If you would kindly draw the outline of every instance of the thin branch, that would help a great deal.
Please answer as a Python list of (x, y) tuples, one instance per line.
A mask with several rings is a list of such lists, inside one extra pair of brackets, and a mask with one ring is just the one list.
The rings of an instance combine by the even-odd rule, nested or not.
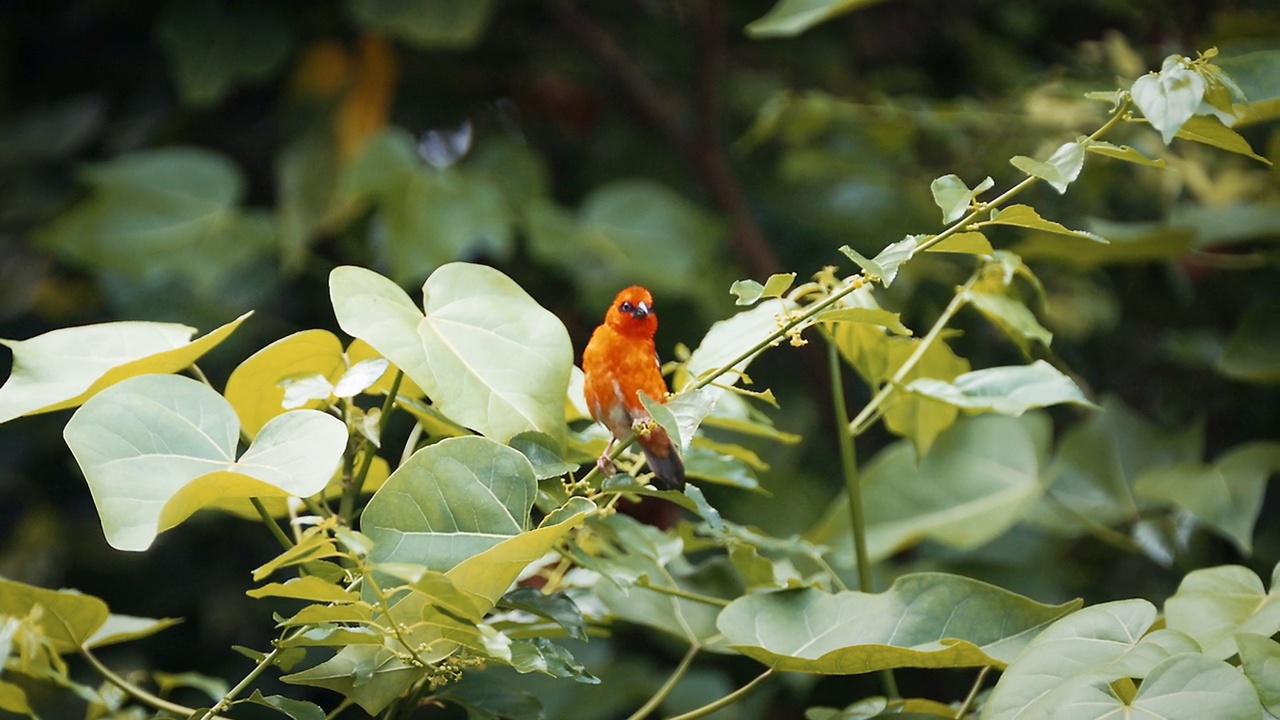
[(961, 705), (957, 710), (955, 716), (956, 720), (962, 720), (974, 703), (986, 677), (992, 669), (992, 666), (988, 665), (982, 667), (969, 693)]
[(685, 675), (693, 660), (701, 649), (700, 645), (692, 644), (677, 667), (655, 694), (638, 709), (627, 718), (627, 720), (642, 720), (655, 710), (669, 695), (674, 688)]
[[(188, 717), (194, 714), (196, 710), (161, 698), (130, 682), (110, 669), (87, 648), (82, 646), (79, 652), (102, 677), (136, 700), (156, 709), (183, 717)], [(214, 716), (214, 720), (230, 720), (223, 716)]]
[(734, 703), (751, 692), (760, 684), (773, 675), (774, 671), (771, 667), (742, 687), (713, 702), (691, 711), (668, 719), (671, 720), (695, 720), (709, 715)]

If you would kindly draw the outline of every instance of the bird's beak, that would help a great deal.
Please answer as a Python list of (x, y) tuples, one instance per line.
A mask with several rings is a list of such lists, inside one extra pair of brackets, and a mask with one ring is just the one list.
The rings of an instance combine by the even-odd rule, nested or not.
[(643, 301), (636, 304), (635, 308), (632, 313), (633, 317), (638, 320), (642, 320), (650, 316), (651, 310), (647, 304)]

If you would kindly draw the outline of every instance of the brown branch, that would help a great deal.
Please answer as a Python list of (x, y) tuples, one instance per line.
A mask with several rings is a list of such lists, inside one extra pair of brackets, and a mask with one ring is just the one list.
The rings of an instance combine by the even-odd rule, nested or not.
[(699, 80), (696, 97), (696, 127), (691, 135), (663, 93), (635, 64), (611, 34), (588, 17), (567, 0), (548, 0), (547, 6), (574, 37), (617, 81), (637, 110), (684, 155), (721, 210), (730, 219), (734, 246), (753, 274), (762, 278), (780, 271), (781, 265), (772, 247), (751, 211), (749, 202), (736, 176), (719, 133), (721, 91), (726, 61), (723, 33), (724, 13), (723, 0), (706, 0), (699, 30), (701, 48)]

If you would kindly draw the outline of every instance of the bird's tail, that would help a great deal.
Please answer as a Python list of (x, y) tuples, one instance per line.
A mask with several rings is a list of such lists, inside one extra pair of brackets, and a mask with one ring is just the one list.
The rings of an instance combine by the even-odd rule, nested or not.
[(660, 490), (672, 490), (683, 491), (685, 486), (685, 469), (682, 461), (678, 453), (665, 433), (656, 433), (646, 441), (641, 440), (641, 447), (650, 468), (654, 474), (653, 485)]

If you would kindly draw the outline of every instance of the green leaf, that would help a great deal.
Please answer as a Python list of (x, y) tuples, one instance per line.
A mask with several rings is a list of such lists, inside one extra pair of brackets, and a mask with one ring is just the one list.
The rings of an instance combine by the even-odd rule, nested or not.
[(0, 617), (25, 618), (38, 608), (37, 621), (42, 635), (51, 642), (53, 648), (60, 653), (75, 652), (92, 638), (107, 622), (110, 614), (106, 603), (99, 598), (72, 590), (51, 590), (6, 579), (0, 577)]
[(12, 713), (26, 715), (34, 720), (38, 720), (38, 717), (28, 703), (25, 692), (20, 686), (0, 679), (0, 709)]
[[(1007, 668), (988, 699), (983, 718), (1045, 717), (1088, 718), (1119, 716), (1162, 718), (1249, 717), (1256, 711), (1256, 695), (1240, 673), (1227, 664), (1200, 654), (1195, 642), (1175, 631), (1163, 630), (1144, 635), (1155, 619), (1155, 609), (1144, 600), (1125, 600), (1091, 607), (1059, 620), (1038, 636)], [(1138, 691), (1129, 702), (1116, 695), (1117, 680), (1143, 679)]]
[(219, 104), (239, 82), (266, 80), (276, 73), (288, 55), (291, 43), (291, 29), (270, 6), (246, 5), (227, 5), (211, 0), (170, 3), (159, 22), (158, 37), (169, 58), (169, 66), (184, 104), (194, 108), (205, 108)]
[(1100, 243), (1107, 243), (1106, 239), (1094, 233), (1069, 229), (1058, 223), (1044, 219), (1030, 206), (1018, 204), (1009, 206), (996, 212), (990, 220), (975, 223), (976, 227), (991, 225), (1009, 225), (1085, 239)]
[(1005, 294), (970, 291), (965, 295), (965, 300), (1000, 328), (1025, 352), (1029, 352), (1029, 343), (1035, 341), (1048, 348), (1052, 341), (1052, 333), (1041, 325), (1030, 309), (1023, 303)]
[(1060, 237), (1041, 234), (1030, 236), (1013, 247), (1016, 253), (1028, 260), (1050, 259), (1068, 263), (1085, 270), (1110, 264), (1125, 263), (1141, 263), (1178, 258), (1185, 255), (1196, 239), (1196, 234), (1190, 230), (1152, 223), (1116, 223), (1094, 220), (1089, 224), (1108, 240), (1108, 244), (1064, 242)]
[(1137, 150), (1127, 145), (1118, 145), (1099, 140), (1091, 140), (1084, 144), (1086, 151), (1112, 158), (1141, 165), (1146, 167), (1163, 168), (1167, 165), (1163, 159), (1151, 159)]
[(930, 186), (934, 201), (943, 212), (943, 222), (947, 224), (954, 222), (964, 216), (970, 209), (976, 196), (994, 187), (994, 180), (988, 176), (972, 189), (969, 189), (959, 177), (953, 174), (949, 174), (933, 180)]
[(524, 208), (530, 244), (534, 256), (574, 277), (594, 307), (605, 307), (619, 288), (634, 284), (644, 285), (660, 297), (687, 296), (705, 288), (709, 272), (719, 268), (720, 251), (726, 235), (723, 222), (671, 188), (649, 180), (623, 179), (600, 185), (587, 194), (575, 215), (545, 199), (537, 199)]
[(1218, 363), (1219, 371), (1231, 378), (1254, 382), (1272, 383), (1280, 382), (1280, 302), (1257, 301), (1250, 305), (1228, 343)]
[(1270, 160), (1255, 153), (1252, 148), (1242, 136), (1224, 125), (1215, 117), (1196, 116), (1189, 119), (1177, 130), (1176, 137), (1200, 143), (1249, 157), (1270, 166), (1272, 164)]
[(763, 296), (764, 290), (764, 286), (755, 280), (747, 279), (735, 281), (730, 288), (730, 293), (736, 296), (735, 304), (741, 306), (749, 306), (755, 303)]
[(900, 314), (877, 308), (862, 308), (837, 308), (821, 312), (815, 319), (822, 322), (838, 323), (843, 322), (862, 323), (881, 326), (893, 333), (903, 335), (911, 335), (912, 331), (901, 323)]
[(1266, 710), (1273, 715), (1280, 715), (1280, 644), (1270, 638), (1248, 633), (1242, 633), (1235, 636), (1242, 667), (1245, 674), (1253, 684)]
[(965, 373), (948, 382), (927, 378), (916, 379), (906, 386), (907, 391), (931, 397), (968, 410), (994, 412), (1017, 417), (1031, 409), (1066, 403), (1095, 407), (1084, 395), (1071, 379), (1043, 360), (1038, 360), (1029, 365), (995, 367)]
[(1137, 478), (1134, 485), (1135, 492), (1150, 499), (1170, 502), (1187, 510), (1231, 541), (1247, 556), (1252, 550), (1252, 538), (1254, 527), (1260, 513), (1267, 482), (1271, 475), (1280, 472), (1280, 443), (1257, 441), (1240, 445), (1224, 453), (1212, 465), (1200, 463), (1181, 464), (1153, 470)]
[(748, 465), (744, 462), (732, 456), (695, 444), (689, 448), (683, 458), (688, 476), (702, 481), (750, 490), (759, 489), (759, 481)]
[(517, 587), (504, 594), (498, 604), (500, 608), (518, 610), (539, 616), (555, 623), (565, 630), (569, 637), (587, 642), (582, 612), (569, 596), (562, 592), (546, 594), (540, 590), (528, 587)]
[(462, 257), (485, 253), (498, 257), (507, 256), (512, 248), (512, 216), (501, 189), (488, 175), (460, 166), (437, 169), (427, 166), (419, 160), (414, 139), (408, 132), (398, 129), (385, 132), (371, 139), (362, 154), (349, 169), (345, 184), (346, 191), (358, 196), (369, 195), (378, 208), (377, 219), (385, 241), (382, 248), (384, 264), (394, 269), (393, 278), (402, 284), (419, 282), (438, 267)]
[(1186, 59), (1178, 55), (1170, 55), (1165, 60), (1159, 73), (1148, 73), (1134, 82), (1130, 92), (1134, 102), (1151, 123), (1161, 134), (1164, 143), (1168, 145), (1181, 127), (1195, 114), (1205, 94), (1206, 86), (1203, 78), (1190, 67)]
[(831, 674), (855, 674), (900, 667), (944, 668), (1007, 664), (1045, 626), (1080, 606), (1078, 601), (1055, 606), (1038, 603), (998, 587), (964, 577), (937, 573), (902, 575), (883, 593), (875, 594), (847, 591), (831, 595), (812, 588), (748, 595), (737, 599), (721, 612), (717, 625), (732, 648), (776, 670)]
[(253, 598), (272, 597), (280, 597), (307, 600), (315, 602), (325, 602), (344, 603), (355, 602), (360, 599), (357, 594), (315, 576), (306, 576), (291, 579), (283, 583), (273, 583), (246, 591), (246, 595)]
[(1264, 591), (1261, 580), (1252, 570), (1239, 565), (1227, 565), (1193, 571), (1185, 576), (1174, 595), (1166, 601), (1164, 609), (1168, 627), (1183, 631), (1198, 641), (1209, 657), (1225, 659), (1237, 653), (1234, 635), (1238, 633), (1250, 633), (1269, 637), (1280, 630), (1280, 564), (1273, 572), (1270, 593)]
[(566, 329), (557, 317), (540, 306), (509, 278), (491, 267), (453, 262), (436, 270), (423, 286), (425, 316), (398, 286), (374, 272), (353, 266), (338, 267), (330, 274), (330, 291), (338, 322), (344, 331), (369, 343), (427, 393), (436, 408), (454, 421), (502, 442), (518, 433), (531, 430), (543, 432), (561, 443), (565, 435), (565, 401), (574, 354)]
[[(874, 386), (891, 379), (916, 349), (921, 339), (887, 336), (879, 328), (861, 324), (840, 323), (835, 326), (833, 336), (841, 353), (868, 383)], [(885, 413), (885, 425), (894, 433), (911, 439), (922, 452), (929, 448), (937, 436), (954, 422), (959, 413), (955, 406), (922, 396), (903, 392), (890, 400)], [(929, 345), (916, 365), (901, 380), (905, 385), (920, 377), (928, 377), (949, 381), (969, 370), (968, 362), (956, 355), (944, 341), (937, 339)]]
[(348, 11), (361, 26), (374, 30), (386, 32), (424, 50), (451, 49), (461, 50), (473, 46), (482, 36), (495, 6), (494, 0), (347, 0)]
[[(929, 538), (961, 550), (979, 547), (1006, 532), (1042, 494), (1035, 435), (1044, 432), (1043, 420), (1031, 415), (1016, 419), (993, 414), (962, 419), (940, 434), (928, 452), (919, 457), (910, 443), (898, 442), (875, 455), (862, 474), (868, 550), (872, 560), (880, 560)], [(837, 563), (852, 566), (849, 512), (846, 500), (832, 506), (824, 520), (806, 539), (835, 548)]]
[(251, 263), (264, 259), (273, 251), (274, 235), (272, 220), (266, 211), (238, 208), (247, 184), (242, 172), (228, 158), (205, 149), (176, 147), (134, 151), (85, 168), (80, 177), (89, 188), (89, 196), (36, 232), (36, 243), (75, 263), (112, 273), (139, 284), (168, 281), (183, 284), (183, 289), (203, 298), (214, 297), (233, 277)]
[(508, 441), (508, 445), (524, 454), (530, 461), (533, 466), (536, 479), (543, 480), (559, 477), (578, 469), (579, 465), (566, 462), (561, 455), (562, 451), (552, 437), (544, 433), (530, 431), (516, 434)]
[(1060, 194), (1064, 193), (1069, 185), (1076, 180), (1083, 166), (1085, 155), (1085, 147), (1080, 141), (1063, 144), (1045, 162), (1024, 156), (1015, 156), (1010, 160), (1014, 166), (1030, 175), (1041, 179), (1048, 183)]
[(970, 254), (984, 256), (991, 256), (995, 252), (986, 236), (979, 232), (967, 232), (957, 233), (946, 238), (942, 241), (927, 248), (927, 252), (940, 252)]
[(747, 25), (746, 30), (748, 35), (755, 38), (788, 37), (796, 35), (816, 25), (850, 11), (877, 3), (882, 0), (780, 0), (763, 16)]
[(113, 644), (145, 638), (180, 623), (178, 619), (167, 618), (157, 619), (116, 614), (112, 613), (107, 619), (106, 622), (97, 629), (90, 638), (84, 641), (83, 645), (91, 649)]
[(1154, 668), (1141, 685), (1131, 705), (1135, 711), (1148, 717), (1192, 720), (1200, 718), (1234, 718), (1255, 717), (1259, 709), (1258, 693), (1240, 671), (1228, 663), (1196, 653), (1187, 653), (1170, 658)]
[(130, 377), (150, 373), (172, 373), (189, 366), (233, 332), (251, 313), (247, 313), (195, 341), (190, 340), (196, 329), (184, 325), (146, 322), (119, 322), (58, 329), (24, 341), (1, 340), (13, 353), (13, 367), (9, 378), (0, 389), (0, 423), (24, 415), (43, 413), (80, 405), (102, 390)]
[[(768, 302), (754, 308), (740, 312), (729, 318), (713, 323), (691, 354), (683, 370), (678, 371), (673, 385), (678, 389), (683, 388), (690, 380), (695, 379), (714, 369), (719, 369), (768, 338), (779, 326), (786, 314), (795, 308), (795, 304), (784, 300)], [(741, 374), (757, 355), (759, 351), (733, 366), (733, 370), (719, 377), (715, 383), (723, 385), (734, 385), (741, 379)], [(713, 387), (709, 390), (718, 399), (728, 391)]]
[(120, 382), (90, 399), (73, 416), (64, 429), (64, 437), (83, 472), (93, 495), (108, 543), (119, 550), (146, 550), (159, 532), (176, 525), (203, 506), (230, 498), (306, 496), (322, 491), (336, 469), (347, 444), (347, 429), (337, 418), (312, 410), (291, 411), (268, 422), (239, 460), (235, 455), (240, 427), (230, 404), (204, 384), (181, 376), (143, 375)]
[(565, 648), (544, 637), (515, 640), (511, 645), (511, 665), (520, 673), (538, 672), (557, 678), (571, 678), (577, 682), (589, 684), (598, 684), (600, 680), (587, 671)]
[(918, 243), (916, 236), (909, 236), (903, 240), (889, 244), (879, 252), (874, 259), (868, 259), (850, 246), (846, 245), (841, 247), (840, 251), (859, 265), (869, 279), (879, 281), (886, 287), (890, 286), (895, 278), (900, 265), (910, 259)]
[(383, 646), (353, 645), (344, 648), (333, 657), (313, 667), (281, 678), (288, 683), (327, 688), (348, 697), (372, 716), (379, 714), (410, 685), (425, 674), (425, 669), (408, 665)]
[(532, 466), (520, 452), (485, 438), (470, 436), (449, 438), (419, 450), (397, 469), (367, 504), (361, 518), (361, 529), (374, 543), (373, 562), (409, 562), (442, 572), (528, 529), (530, 511), (537, 489)]
[(279, 695), (264, 696), (261, 691), (255, 689), (246, 702), (269, 707), (295, 720), (325, 720), (325, 711), (314, 703), (292, 699)]
[(582, 524), (597, 508), (593, 501), (574, 496), (566, 505), (545, 517), (539, 527), (502, 540), (491, 547), (464, 559), (444, 573), (458, 590), (485, 601), (480, 610), (486, 612), (493, 607), (527, 567), (550, 552), (568, 532)]

